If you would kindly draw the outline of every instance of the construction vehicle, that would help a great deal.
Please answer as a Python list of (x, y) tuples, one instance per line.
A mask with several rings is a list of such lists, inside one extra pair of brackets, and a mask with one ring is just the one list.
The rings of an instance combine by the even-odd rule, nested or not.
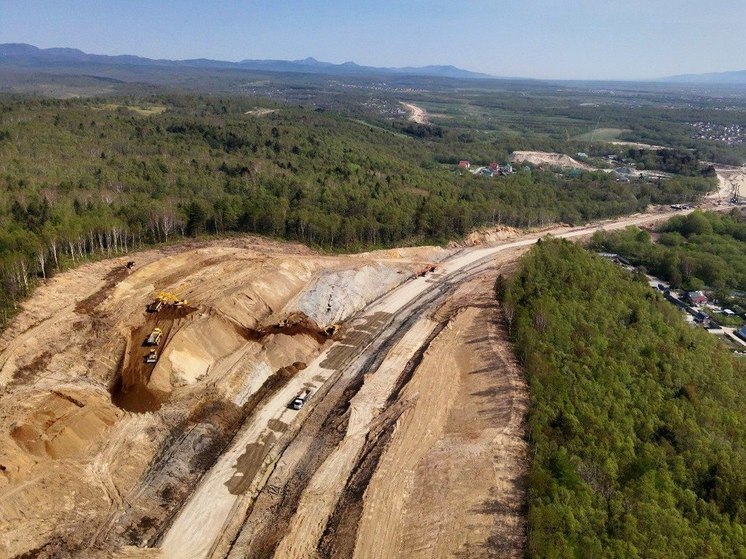
[(135, 266), (135, 262), (133, 261), (128, 261), (126, 264), (126, 268), (127, 270), (131, 270)]
[(290, 406), (293, 410), (300, 410), (303, 406), (312, 393), (311, 390), (305, 389), (293, 400)]
[(152, 349), (146, 357), (145, 359), (146, 363), (151, 364), (156, 363), (158, 358), (158, 355), (156, 349)]
[(149, 304), (146, 308), (147, 312), (154, 313), (158, 312), (162, 309), (164, 305), (170, 305), (179, 308), (187, 305), (187, 299), (182, 299), (170, 292), (159, 292), (154, 301)]
[(740, 201), (740, 183), (735, 180), (731, 180), (731, 198), (730, 203), (738, 205)]
[(155, 313), (159, 312), (162, 308), (164, 304), (163, 302), (159, 300), (155, 300), (147, 306), (146, 310), (150, 313)]
[(149, 336), (146, 341), (146, 345), (150, 346), (157, 345), (160, 343), (162, 332), (161, 328), (155, 327)]
[(155, 300), (161, 301), (167, 305), (171, 305), (177, 307), (184, 307), (187, 303), (187, 299), (181, 299), (173, 293), (169, 292), (159, 292)]
[(324, 332), (327, 337), (331, 337), (335, 335), (339, 329), (340, 325), (338, 324), (331, 324), (324, 329)]

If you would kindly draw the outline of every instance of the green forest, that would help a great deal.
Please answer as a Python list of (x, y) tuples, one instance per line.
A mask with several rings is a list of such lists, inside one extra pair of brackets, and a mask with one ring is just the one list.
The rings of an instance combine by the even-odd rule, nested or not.
[(373, 124), (328, 111), (237, 97), (183, 95), (57, 100), (7, 96), (0, 98), (0, 325), (36, 280), (87, 258), (123, 253), (143, 246), (189, 236), (249, 232), (296, 240), (332, 251), (408, 243), (441, 242), (465, 235), (472, 227), (493, 223), (525, 228), (557, 222), (578, 223), (640, 211), (651, 203), (689, 202), (714, 187), (710, 177), (679, 177), (657, 184), (640, 181), (622, 185), (603, 172), (572, 176), (533, 169), (494, 179), (452, 173), (452, 165), (442, 165), (433, 143), (450, 146), (452, 134), (412, 136), (393, 123)]
[(529, 555), (538, 558), (723, 558), (746, 557), (746, 414), (746, 367), (720, 346), (713, 336), (685, 324), (676, 310), (648, 287), (643, 275), (633, 275), (567, 241), (544, 239), (525, 256), (511, 281), (497, 288), (518, 356), (526, 369), (532, 397), (527, 423), (533, 460), (528, 478)]
[(593, 237), (593, 246), (598, 249), (618, 253), (628, 258), (636, 265), (642, 266), (652, 274), (669, 282), (673, 288), (683, 288), (693, 290), (708, 288), (718, 292), (728, 293), (733, 290), (746, 291), (746, 215), (740, 210), (735, 208), (728, 213), (696, 211), (688, 215), (675, 216), (658, 227), (656, 234), (657, 242), (653, 241), (651, 234), (633, 227), (622, 231), (610, 232), (600, 232)]

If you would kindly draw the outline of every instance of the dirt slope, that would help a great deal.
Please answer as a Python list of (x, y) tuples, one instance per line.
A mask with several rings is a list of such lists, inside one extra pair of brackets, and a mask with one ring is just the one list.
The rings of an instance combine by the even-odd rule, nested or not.
[(746, 167), (736, 167), (716, 166), (719, 187), (717, 191), (708, 197), (721, 203), (730, 202), (734, 189), (738, 189), (739, 194), (742, 199), (746, 198)]
[(355, 545), (354, 557), (521, 557), (525, 525), (521, 510), (523, 499), (523, 477), (527, 460), (522, 424), (527, 401), (527, 391), (500, 326), (495, 323), (495, 310), (470, 307), (460, 314), (431, 345), (402, 396), (413, 400), (414, 404), (403, 413), (397, 422), (393, 436), (363, 497), (363, 508)]
[(523, 151), (516, 151), (511, 154), (511, 160), (515, 163), (527, 163), (541, 167), (551, 167), (572, 168), (587, 171), (597, 171), (598, 169), (594, 167), (576, 160), (569, 156), (562, 154), (545, 152)]

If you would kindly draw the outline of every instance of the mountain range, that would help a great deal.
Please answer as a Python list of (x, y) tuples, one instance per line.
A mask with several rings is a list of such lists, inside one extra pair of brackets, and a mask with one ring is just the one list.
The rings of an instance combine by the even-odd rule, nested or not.
[(674, 83), (691, 84), (716, 85), (746, 85), (746, 70), (742, 71), (734, 71), (714, 73), (694, 74), (689, 74), (673, 76), (664, 79), (663, 81)]
[(339, 64), (320, 61), (310, 57), (302, 60), (255, 60), (249, 59), (236, 62), (206, 59), (171, 60), (165, 59), (153, 59), (130, 55), (107, 55), (89, 54), (75, 48), (53, 48), (41, 49), (32, 45), (20, 43), (0, 44), (0, 65), (32, 70), (47, 70), (62, 66), (79, 65), (94, 66), (118, 66), (168, 68), (231, 69), (271, 72), (316, 74), (348, 76), (359, 75), (402, 75), (465, 79), (492, 79), (490, 75), (465, 70), (449, 65), (435, 65), (420, 67), (389, 68), (365, 66), (350, 62)]

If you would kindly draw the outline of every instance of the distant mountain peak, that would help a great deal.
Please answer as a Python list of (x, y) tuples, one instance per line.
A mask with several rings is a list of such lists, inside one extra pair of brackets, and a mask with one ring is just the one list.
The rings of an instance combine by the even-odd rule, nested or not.
[(176, 60), (151, 59), (132, 55), (107, 55), (89, 54), (74, 48), (58, 48), (40, 49), (32, 45), (20, 43), (0, 44), (0, 60), (7, 65), (17, 64), (27, 68), (49, 69), (49, 66), (59, 67), (62, 63), (117, 66), (126, 65), (167, 67), (197, 67), (201, 68), (259, 70), (259, 71), (340, 75), (386, 74), (439, 77), (465, 79), (477, 79), (494, 78), (489, 75), (463, 70), (451, 65), (435, 65), (420, 67), (385, 68), (360, 65), (351, 60), (340, 64), (321, 61), (313, 57), (308, 57), (301, 60), (253, 60), (249, 59), (236, 62), (204, 59)]
[(0, 44), (0, 56), (9, 56), (27, 54), (34, 54), (40, 52), (41, 49), (32, 45), (23, 43), (7, 43), (3, 44)]

